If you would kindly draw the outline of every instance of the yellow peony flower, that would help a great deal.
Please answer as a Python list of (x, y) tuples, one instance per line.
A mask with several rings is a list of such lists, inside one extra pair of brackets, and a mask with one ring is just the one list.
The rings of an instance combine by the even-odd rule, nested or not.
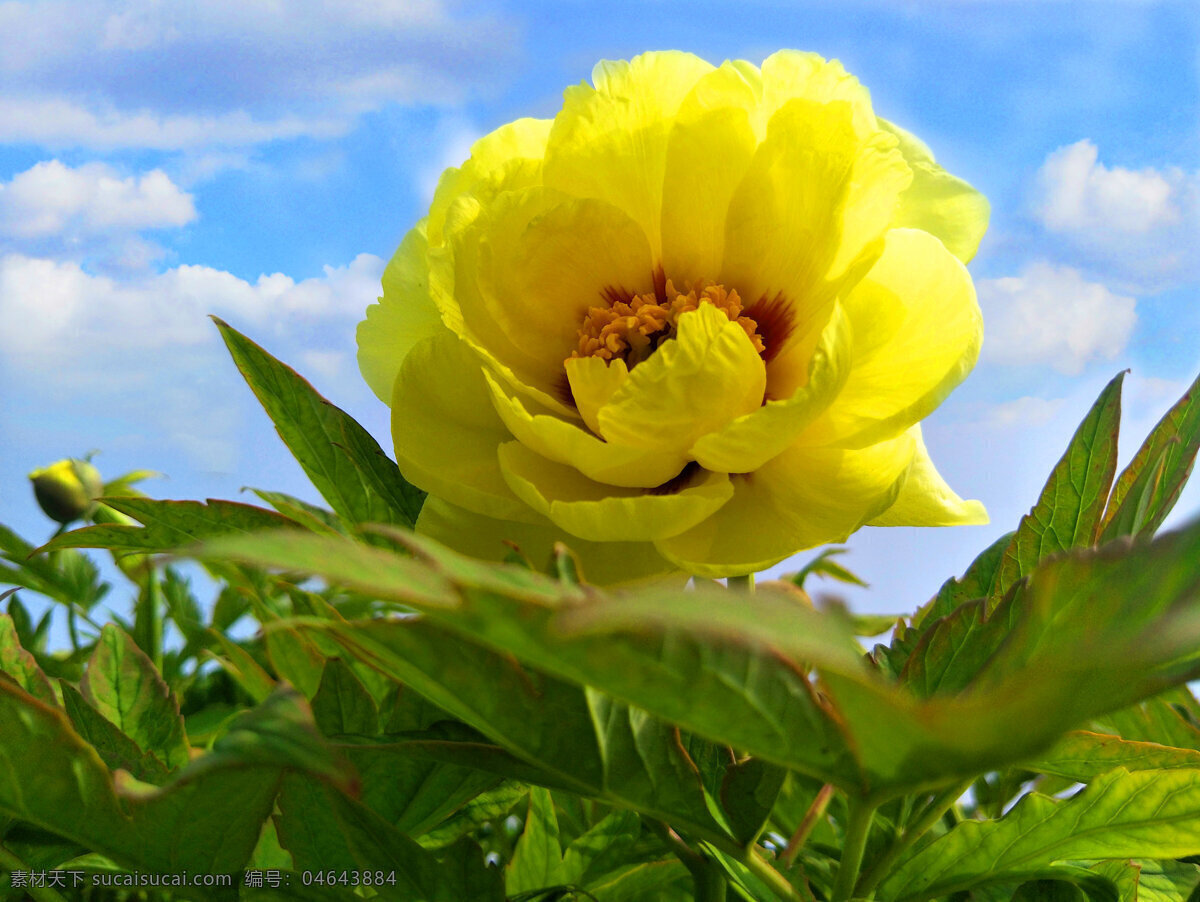
[(868, 93), (838, 62), (784, 50), (757, 67), (741, 60), (716, 67), (688, 53), (662, 52), (596, 66), (593, 83), (570, 88), (554, 121), (520, 119), (477, 141), (463, 166), (443, 174), (428, 215), (404, 240), (383, 276), (383, 296), (358, 329), (360, 366), (373, 390), (391, 406), (396, 456), (404, 476), (431, 494), (417, 528), (470, 553), (497, 558), (505, 538), (538, 555), (559, 537), (581, 553), (589, 579), (606, 583), (677, 570), (712, 577), (749, 574), (811, 546), (843, 540), (862, 525), (945, 525), (987, 522), (981, 504), (960, 499), (941, 479), (926, 451), (918, 425), (970, 371), (979, 353), (983, 324), (966, 267), (986, 227), (989, 206), (969, 185), (943, 171), (918, 139), (874, 115)]

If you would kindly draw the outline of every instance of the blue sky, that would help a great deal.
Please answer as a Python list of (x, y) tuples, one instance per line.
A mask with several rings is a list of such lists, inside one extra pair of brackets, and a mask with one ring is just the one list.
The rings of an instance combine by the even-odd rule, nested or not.
[[(245, 485), (316, 498), (225, 355), (207, 313), (216, 313), (284, 359), (388, 444), (388, 414), (357, 376), (353, 329), (375, 294), (384, 262), (426, 206), (441, 168), (462, 161), (472, 140), (516, 116), (553, 116), (565, 87), (588, 77), (594, 62), (666, 47), (757, 62), (781, 46), (837, 57), (870, 88), (877, 112), (923, 137), (947, 168), (978, 186), (992, 200), (992, 226), (973, 265), (988, 334), (980, 366), (926, 425), (926, 444), (957, 491), (987, 504), (993, 525), (949, 530), (863, 530), (846, 562), (874, 583), (871, 591), (847, 593), (861, 609), (910, 610), (1027, 510), (1077, 422), (1106, 380), (1127, 367), (1126, 455), (1200, 368), (1200, 14), (1193, 3), (1108, 2), (449, 3), (444, 0), (360, 0), (331, 3), (10, 0), (0, 4), (0, 521), (35, 539), (52, 531), (34, 503), (25, 475), (36, 466), (93, 449), (104, 475), (149, 467), (170, 477), (145, 487), (160, 498), (236, 497)], [(1200, 489), (1186, 493), (1174, 522), (1200, 512)]]

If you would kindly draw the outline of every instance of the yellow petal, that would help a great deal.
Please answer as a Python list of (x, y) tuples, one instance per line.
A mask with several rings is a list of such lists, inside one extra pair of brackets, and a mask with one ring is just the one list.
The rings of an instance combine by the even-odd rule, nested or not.
[(599, 410), (607, 403), (628, 377), (628, 370), (624, 360), (618, 358), (608, 363), (599, 357), (569, 358), (564, 364), (572, 397), (579, 413), (593, 433), (600, 435)]
[(617, 206), (645, 228), (655, 260), (661, 256), (659, 215), (662, 208), (663, 179), (666, 167), (668, 138), (677, 108), (703, 74), (713, 69), (712, 65), (690, 54), (673, 51), (642, 54), (630, 61), (603, 61), (593, 70), (594, 89), (584, 83), (566, 90), (563, 110), (557, 115), (549, 138), (543, 172), (544, 183), (577, 196), (599, 198)]
[(780, 296), (786, 308), (790, 334), (804, 337), (827, 316), (828, 306), (844, 280), (872, 258), (891, 219), (900, 194), (911, 177), (891, 135), (875, 131), (863, 140), (856, 132), (854, 107), (847, 103), (819, 104), (803, 98), (787, 102), (771, 119), (768, 132), (731, 201), (726, 223), (725, 254), (720, 281), (736, 289), (751, 303), (747, 315), (754, 316), (753, 304)]
[(799, 551), (825, 543), (844, 541), (849, 535), (893, 505), (901, 490), (914, 455), (915, 440), (906, 433), (896, 438), (862, 450), (791, 447), (753, 473), (733, 478), (734, 496), (726, 505), (691, 530), (655, 543), (662, 555), (693, 574), (714, 578), (752, 573), (767, 568)]
[(792, 347), (805, 349), (808, 365), (798, 385), (787, 398), (772, 400), (715, 431), (701, 437), (692, 448), (692, 455), (699, 464), (709, 470), (731, 473), (747, 473), (756, 470), (791, 444), (836, 398), (850, 371), (852, 335), (848, 320), (840, 304), (835, 304), (829, 322), (819, 335), (815, 348), (797, 343)]
[(429, 295), (429, 274), (425, 225), (421, 223), (407, 234), (386, 268), (382, 278), (383, 296), (367, 308), (366, 317), (357, 327), (358, 361), (365, 380), (378, 397), (386, 403), (390, 400), (396, 376), (405, 358), (412, 347), (425, 338), (446, 330)]
[(574, 467), (589, 479), (617, 486), (651, 488), (661, 485), (676, 476), (689, 461), (683, 453), (670, 454), (606, 442), (598, 438), (576, 421), (572, 422), (547, 414), (531, 414), (522, 402), (503, 388), (495, 378), (485, 372), (496, 410), (512, 435), (533, 452), (558, 463)]
[(572, 468), (547, 460), (514, 441), (501, 446), (499, 457), (503, 473), (514, 492), (532, 508), (571, 534), (590, 541), (651, 541), (687, 530), (712, 514), (731, 497), (733, 490), (726, 475), (701, 472), (678, 491), (662, 494), (648, 493), (644, 490), (604, 485), (588, 479)]
[(547, 521), (537, 524), (519, 523), (487, 517), (455, 506), (435, 496), (426, 499), (416, 527), (418, 531), (462, 553), (485, 560), (503, 561), (513, 549), (511, 543), (535, 566), (548, 565), (556, 542), (562, 542), (579, 557), (585, 581), (598, 585), (629, 585), (667, 580), (682, 583), (688, 577), (660, 556), (649, 542), (588, 542), (566, 533)]
[(979, 501), (962, 499), (948, 486), (936, 469), (924, 444), (919, 425), (915, 425), (908, 431), (917, 444), (912, 467), (895, 503), (882, 514), (869, 522), (870, 526), (931, 526), (980, 525), (990, 522), (985, 508)]
[(766, 383), (765, 365), (743, 328), (712, 304), (701, 304), (697, 309), (680, 315), (676, 337), (663, 343), (650, 357), (636, 366), (598, 415), (601, 434), (610, 442), (666, 452), (687, 451), (698, 438), (761, 406)]
[(512, 388), (569, 417), (578, 415), (566, 401), (563, 362), (578, 345), (578, 330), (590, 306), (606, 305), (606, 289), (641, 293), (653, 290), (653, 275), (648, 246), (641, 227), (616, 208), (598, 200), (571, 198), (553, 189), (534, 188), (502, 194), (466, 228), (450, 237), (450, 244), (440, 253), (431, 255), (431, 295), (448, 327), (484, 356)]
[(733, 193), (748, 167), (758, 143), (749, 113), (757, 106), (757, 92), (743, 67), (728, 62), (701, 78), (680, 107), (668, 138), (662, 205), (662, 260), (665, 271), (679, 286), (703, 278), (711, 279), (720, 271), (724, 250), (726, 213)]
[(923, 230), (939, 238), (951, 253), (964, 262), (969, 262), (974, 256), (988, 226), (990, 207), (986, 197), (966, 182), (950, 174), (937, 165), (929, 148), (915, 136), (900, 127), (881, 119), (879, 125), (898, 137), (900, 150), (913, 173), (913, 182), (902, 195), (892, 224), (896, 227), (909, 227)]
[(471, 156), (461, 167), (447, 169), (440, 178), (430, 207), (428, 232), (430, 244), (436, 246), (442, 243), (443, 231), (451, 206), (464, 195), (469, 195), (481, 202), (489, 201), (503, 190), (514, 190), (540, 183), (542, 163), (552, 121), (524, 118), (502, 126), (474, 143), (471, 148)]
[(491, 404), (479, 360), (466, 345), (448, 331), (427, 338), (415, 345), (406, 357), (396, 382), (392, 402), (392, 430), (397, 462), (404, 476), (418, 488), (478, 512), (501, 518), (537, 521), (537, 516), (512, 493), (501, 474), (497, 458), (498, 445), (512, 439)]
[(789, 101), (800, 98), (824, 104), (843, 103), (850, 108), (850, 122), (856, 134), (863, 138), (877, 128), (868, 90), (853, 76), (847, 73), (839, 60), (826, 60), (815, 53), (790, 50), (780, 50), (764, 60), (762, 67), (761, 137), (771, 116)]
[(883, 255), (844, 300), (854, 336), (854, 362), (841, 393), (819, 422), (814, 424), (806, 441), (816, 444), (836, 443), (845, 447), (860, 447), (897, 434), (931, 413), (969, 373), (978, 356), (982, 338), (982, 319), (971, 278), (963, 265), (935, 237), (918, 230), (898, 229), (888, 232)]

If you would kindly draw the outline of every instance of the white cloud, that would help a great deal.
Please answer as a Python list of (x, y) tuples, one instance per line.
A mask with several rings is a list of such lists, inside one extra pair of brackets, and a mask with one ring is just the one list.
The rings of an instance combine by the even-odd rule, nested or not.
[(507, 22), (443, 0), (363, 0), (333, 4), (309, 0), (280, 3), (215, 0), (201, 4), (106, 0), (7, 0), (0, 7), (0, 141), (103, 148), (199, 149), (242, 146), (301, 135), (329, 136), (345, 132), (359, 115), (391, 103), (454, 104), (491, 84), (506, 71), (515, 51), (515, 31)]
[(20, 325), (0, 330), (0, 351), (6, 360), (61, 381), (78, 380), (80, 366), (105, 368), (109, 363), (127, 371), (171, 366), (170, 354), (160, 353), (215, 343), (216, 334), (206, 314), (213, 313), (260, 331), (284, 337), (317, 324), (335, 322), (349, 334), (354, 323), (377, 294), (384, 261), (370, 254), (361, 254), (345, 267), (325, 267), (324, 275), (298, 282), (283, 274), (261, 275), (254, 283), (206, 266), (183, 265), (155, 274), (126, 280), (91, 274), (76, 263), (11, 254), (0, 259), (0, 322)]
[(73, 169), (56, 160), (42, 162), (16, 175), (7, 183), (0, 182), (0, 236), (19, 239), (41, 238), (69, 233), (77, 235), (139, 231), (147, 229), (184, 226), (196, 218), (192, 195), (181, 191), (161, 169), (123, 178), (103, 163), (90, 163)]
[(1039, 214), (1046, 227), (1055, 232), (1091, 231), (1141, 234), (1179, 221), (1178, 197), (1183, 174), (1177, 168), (1164, 173), (1152, 168), (1135, 171), (1120, 167), (1108, 168), (1098, 161), (1098, 148), (1087, 139), (1060, 148), (1049, 155), (1038, 173), (1040, 196)]
[(1051, 421), (1059, 412), (1063, 404), (1063, 399), (1047, 399), (1031, 396), (1027, 396), (998, 403), (987, 408), (979, 422), (983, 428), (1004, 432), (1017, 428), (1025, 428), (1042, 425)]
[(1077, 374), (1093, 359), (1112, 359), (1123, 350), (1137, 321), (1135, 298), (1115, 294), (1101, 284), (1085, 281), (1078, 271), (1069, 267), (1037, 262), (1026, 267), (1019, 276), (980, 281), (977, 286), (985, 323), (984, 357), (995, 362), (1020, 365), (1049, 364), (1062, 373)]
[(1200, 271), (1200, 171), (1188, 172), (1178, 167), (1130, 169), (1101, 164), (1098, 149), (1090, 140), (1083, 140), (1050, 153), (1036, 175), (1035, 218), (1073, 255), (1081, 256), (1112, 285), (1134, 293), (1149, 294), (1196, 278)]

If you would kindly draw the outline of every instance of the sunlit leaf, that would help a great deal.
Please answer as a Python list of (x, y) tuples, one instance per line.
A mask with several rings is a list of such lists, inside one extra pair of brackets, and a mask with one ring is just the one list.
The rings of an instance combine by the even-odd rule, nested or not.
[(880, 885), (880, 896), (902, 902), (941, 897), (981, 883), (1030, 879), (1052, 879), (1058, 861), (1127, 858), (1177, 858), (1200, 853), (1200, 770), (1143, 771), (1134, 773), (1118, 770), (1097, 778), (1081, 794), (1062, 802), (1033, 792), (999, 821), (964, 822), (902, 862)]
[(1172, 509), (1190, 474), (1200, 446), (1200, 376), (1183, 396), (1164, 416), (1147, 437), (1130, 463), (1116, 480), (1101, 525), (1100, 539), (1107, 540), (1120, 536), (1155, 532)]
[(989, 595), (995, 601), (1004, 595), (1016, 580), (1032, 572), (1039, 562), (1065, 549), (1090, 546), (1095, 542), (1117, 462), (1121, 391), (1124, 375), (1123, 371), (1107, 384), (1074, 434), (1066, 451), (1053, 470), (1036, 504), (1022, 519), (1000, 562)]
[(21, 645), (13, 619), (8, 614), (0, 614), (0, 672), (11, 678), (31, 695), (48, 704), (55, 705), (58, 701), (52, 685), (35, 660), (32, 654), (24, 649)]
[(325, 400), (306, 380), (218, 318), (213, 317), (237, 366), (275, 425), (280, 436), (317, 489), (337, 513), (350, 523), (380, 522), (413, 526), (425, 495), (406, 482), (369, 433), (343, 411)]
[(102, 630), (80, 685), (83, 697), (102, 715), (137, 744), (140, 749), (155, 754), (170, 771), (188, 763), (190, 755), (183, 719), (180, 714), (178, 702), (149, 659), (125, 632), (108, 623)]

